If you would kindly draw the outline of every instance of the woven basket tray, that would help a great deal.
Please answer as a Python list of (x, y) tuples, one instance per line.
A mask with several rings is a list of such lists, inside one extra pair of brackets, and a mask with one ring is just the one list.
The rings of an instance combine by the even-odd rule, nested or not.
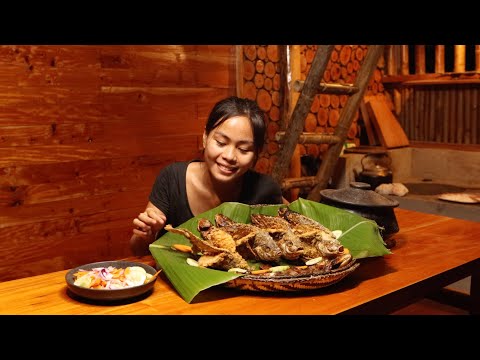
[(328, 286), (338, 282), (357, 269), (360, 264), (353, 260), (348, 266), (338, 270), (333, 270), (330, 272), (317, 275), (313, 274), (305, 276), (287, 277), (273, 277), (262, 275), (247, 275), (231, 280), (223, 285), (229, 288), (236, 288), (241, 290), (256, 291), (278, 292), (283, 291), (300, 291), (316, 289)]

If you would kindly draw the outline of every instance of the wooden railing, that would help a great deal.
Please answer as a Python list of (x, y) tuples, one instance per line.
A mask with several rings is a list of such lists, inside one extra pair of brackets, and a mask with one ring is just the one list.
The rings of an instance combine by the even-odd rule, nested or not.
[(383, 80), (386, 91), (391, 95), (397, 117), (410, 140), (414, 141), (465, 145), (470, 144), (480, 144), (480, 112), (479, 108), (480, 98), (480, 45), (430, 45), (392, 45), (386, 47), (385, 56), (386, 65)]

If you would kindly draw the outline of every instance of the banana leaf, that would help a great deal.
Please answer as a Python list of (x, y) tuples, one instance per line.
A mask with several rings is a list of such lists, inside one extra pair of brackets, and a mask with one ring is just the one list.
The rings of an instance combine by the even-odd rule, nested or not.
[[(317, 221), (332, 230), (342, 230), (342, 235), (337, 239), (349, 250), (353, 257), (358, 258), (381, 256), (392, 253), (386, 248), (378, 227), (375, 222), (344, 210), (323, 204), (300, 198), (287, 206), (291, 210), (296, 211)], [(150, 245), (149, 249), (152, 255), (167, 277), (182, 298), (189, 304), (199, 292), (211, 287), (225, 283), (235, 278), (244, 275), (236, 273), (192, 266), (187, 263), (188, 254), (173, 250), (172, 245), (176, 244), (191, 245), (188, 239), (181, 235), (168, 232)], [(277, 215), (278, 208), (285, 205), (248, 205), (232, 202), (226, 202), (217, 207), (198, 215), (177, 227), (189, 230), (200, 237), (197, 227), (199, 218), (205, 218), (214, 223), (216, 213), (222, 213), (236, 222), (250, 223), (250, 216), (253, 212), (268, 215)]]

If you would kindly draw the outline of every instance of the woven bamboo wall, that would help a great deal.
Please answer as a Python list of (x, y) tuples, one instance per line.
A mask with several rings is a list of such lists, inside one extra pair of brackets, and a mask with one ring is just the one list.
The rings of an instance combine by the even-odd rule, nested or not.
[(460, 145), (480, 145), (480, 113), (479, 109), (480, 97), (480, 45), (391, 45), (386, 48), (385, 56), (387, 65), (383, 80), (395, 112), (409, 139), (413, 141), (435, 144)]

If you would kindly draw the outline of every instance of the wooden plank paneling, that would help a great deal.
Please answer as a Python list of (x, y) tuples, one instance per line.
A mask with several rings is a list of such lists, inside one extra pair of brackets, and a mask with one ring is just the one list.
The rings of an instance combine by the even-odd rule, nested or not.
[(235, 47), (228, 45), (98, 45), (52, 46), (9, 45), (0, 47), (0, 258), (0, 281), (78, 266), (84, 263), (130, 256), (128, 242), (131, 235), (133, 218), (144, 209), (154, 180), (160, 169), (172, 162), (198, 157), (205, 120), (214, 103), (227, 96), (235, 94)]

